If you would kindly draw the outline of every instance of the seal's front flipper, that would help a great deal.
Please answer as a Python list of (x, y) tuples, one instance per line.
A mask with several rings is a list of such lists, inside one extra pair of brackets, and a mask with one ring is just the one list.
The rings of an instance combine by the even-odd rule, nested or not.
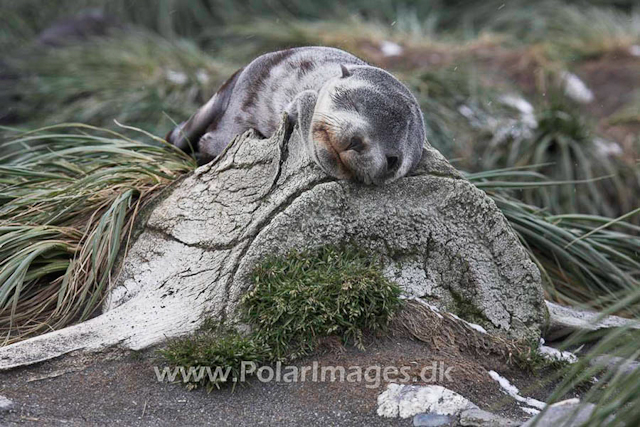
[(318, 92), (311, 90), (305, 90), (307, 91), (300, 92), (287, 107), (285, 111), (287, 115), (288, 126), (298, 124), (298, 129), (305, 144), (309, 143), (309, 137), (311, 124), (318, 96)]

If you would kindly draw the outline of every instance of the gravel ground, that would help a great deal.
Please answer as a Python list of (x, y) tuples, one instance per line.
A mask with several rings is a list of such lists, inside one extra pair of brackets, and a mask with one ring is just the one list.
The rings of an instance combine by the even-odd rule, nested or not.
[[(0, 394), (14, 401), (13, 410), (0, 413), (0, 425), (66, 425), (73, 426), (98, 425), (155, 426), (228, 425), (383, 426), (411, 426), (412, 419), (384, 419), (376, 415), (377, 396), (386, 387), (367, 388), (365, 383), (312, 382), (286, 383), (250, 381), (247, 385), (215, 391), (209, 394), (202, 390), (188, 391), (179, 384), (156, 381), (153, 365), (161, 364), (153, 350), (142, 353), (111, 353), (98, 356), (70, 356), (35, 366), (1, 373)], [(430, 351), (426, 345), (404, 338), (375, 341), (364, 352), (353, 349), (334, 349), (314, 358), (301, 361), (298, 365), (310, 365), (314, 361), (327, 365), (358, 366), (376, 365), (387, 366), (424, 366), (434, 360), (442, 360), (454, 367), (453, 374), (454, 381), (444, 385), (460, 393), (482, 407), (515, 419), (525, 419), (526, 415), (513, 400), (508, 399), (486, 373), (490, 368), (499, 371), (530, 396), (540, 398), (549, 392), (549, 388), (536, 387), (535, 379), (492, 358), (485, 359), (461, 355), (448, 357)]]

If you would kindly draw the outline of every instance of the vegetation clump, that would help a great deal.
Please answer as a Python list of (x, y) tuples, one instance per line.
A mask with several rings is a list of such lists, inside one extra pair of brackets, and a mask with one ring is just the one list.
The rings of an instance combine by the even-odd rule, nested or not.
[(385, 330), (402, 303), (398, 286), (384, 277), (377, 259), (354, 247), (324, 246), (315, 250), (293, 251), (285, 256), (273, 256), (256, 267), (253, 277), (253, 290), (246, 294), (241, 303), (241, 321), (250, 327), (251, 332), (244, 334), (210, 323), (196, 335), (174, 341), (162, 353), (171, 365), (231, 369), (227, 378), (204, 376), (198, 379), (189, 378), (190, 387), (204, 386), (210, 390), (239, 377), (241, 361), (251, 361), (260, 364), (294, 360), (314, 352), (323, 338), (335, 336), (341, 338), (343, 343), (363, 348), (363, 337), (365, 333)]
[(156, 137), (151, 137), (156, 145), (139, 140), (151, 136), (140, 130), (134, 139), (121, 133), (80, 124), (54, 126), (23, 134), (0, 144), (0, 262), (0, 346), (87, 319), (96, 312), (114, 278), (113, 270), (121, 250), (126, 247), (139, 212), (164, 188), (195, 167), (195, 160)]

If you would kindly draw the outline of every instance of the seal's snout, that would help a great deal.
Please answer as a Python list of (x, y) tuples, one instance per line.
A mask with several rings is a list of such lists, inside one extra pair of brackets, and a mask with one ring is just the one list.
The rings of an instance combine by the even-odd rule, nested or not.
[(387, 169), (386, 171), (387, 175), (394, 174), (398, 168), (399, 164), (400, 164), (399, 157), (400, 156), (391, 155), (387, 155), (386, 158)]
[(401, 154), (395, 151), (387, 152), (379, 149), (380, 144), (373, 144), (364, 142), (359, 138), (355, 141), (352, 141), (346, 148), (338, 152), (340, 160), (356, 179), (367, 184), (371, 184), (380, 185), (395, 178), (401, 166), (402, 162)]
[(331, 175), (340, 179), (353, 179), (368, 184), (380, 185), (396, 178), (404, 160), (401, 152), (387, 145), (375, 142), (366, 132), (349, 130), (337, 129), (324, 121), (317, 121), (312, 128), (313, 139), (316, 144), (315, 150), (317, 159), (322, 168)]

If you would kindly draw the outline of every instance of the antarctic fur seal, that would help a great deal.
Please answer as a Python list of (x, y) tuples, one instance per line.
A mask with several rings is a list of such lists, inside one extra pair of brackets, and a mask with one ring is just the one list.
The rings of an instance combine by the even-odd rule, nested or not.
[(354, 179), (369, 184), (381, 184), (406, 175), (420, 160), (425, 139), (425, 128), (422, 114), (416, 99), (408, 89), (388, 72), (373, 66), (342, 50), (324, 47), (300, 47), (264, 54), (234, 73), (220, 88), (215, 95), (188, 120), (169, 132), (165, 139), (183, 150), (188, 150), (190, 146), (198, 153), (200, 164), (214, 159), (236, 135), (252, 128), (265, 137), (271, 136), (278, 126), (283, 113), (287, 113), (290, 122), (297, 125), (309, 154), (327, 174), (340, 179)]

